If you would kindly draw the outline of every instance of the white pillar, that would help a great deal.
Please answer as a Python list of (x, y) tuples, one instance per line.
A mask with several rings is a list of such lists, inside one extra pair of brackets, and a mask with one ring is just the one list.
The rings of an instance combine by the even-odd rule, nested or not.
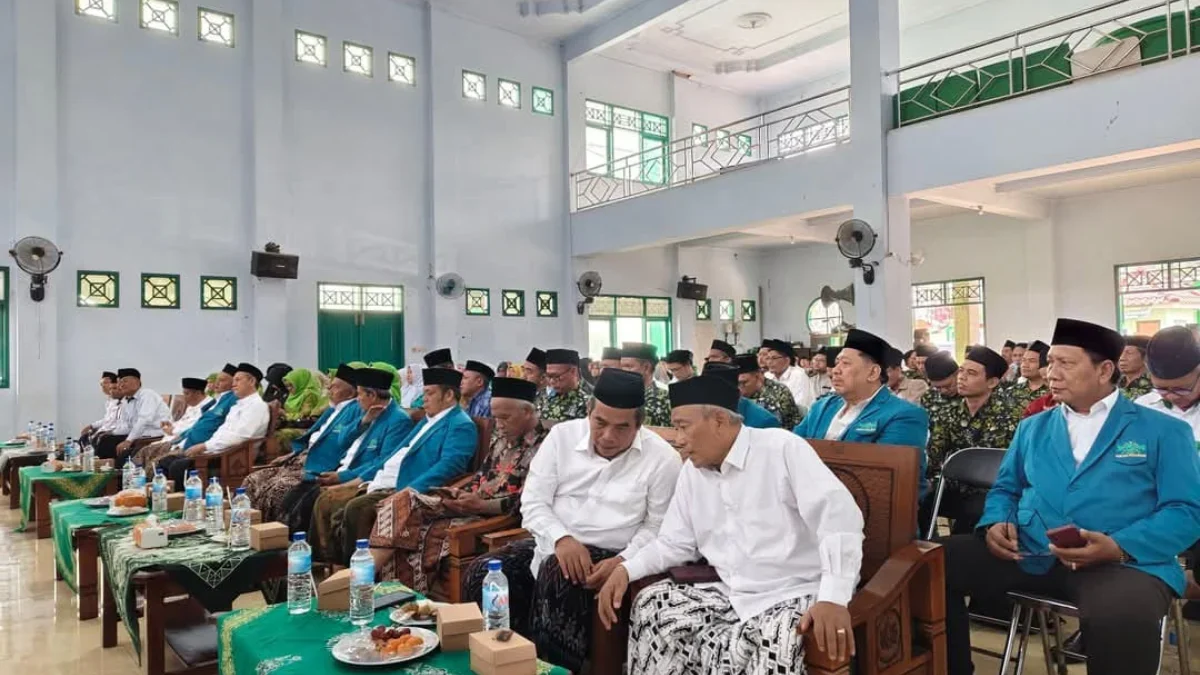
[[(253, 186), (251, 193), (250, 221), (248, 242), (252, 250), (260, 250), (269, 240), (277, 243), (288, 253), (287, 228), (290, 217), (290, 202), (285, 174), (284, 121), (286, 34), (282, 0), (256, 0), (248, 5), (250, 20), (248, 96)], [(252, 283), (253, 360), (261, 366), (289, 359), (287, 329), (288, 285), (296, 282), (279, 279), (256, 279)]]
[(898, 0), (851, 0), (850, 7), (851, 75), (851, 151), (854, 156), (853, 180), (855, 184), (854, 215), (870, 224), (880, 236), (867, 261), (876, 264), (874, 285), (865, 285), (861, 273), (855, 279), (857, 326), (889, 340), (900, 349), (912, 342), (911, 282), (909, 206), (907, 196), (889, 197), (888, 190), (887, 133), (892, 125), (892, 100), (897, 91), (897, 77), (885, 75), (899, 66), (899, 19)]
[[(60, 3), (37, 0), (16, 0), (12, 1), (11, 43), (14, 79), (11, 98), (5, 97), (13, 107), (13, 241), (33, 234), (57, 242), (59, 213), (58, 130), (58, 50), (56, 17)], [(52, 275), (44, 302), (35, 303), (29, 298), (29, 276), (10, 264), (11, 338), (10, 377), (15, 393), (14, 426), (29, 420), (57, 420), (60, 413), (58, 402), (59, 371), (57, 317), (60, 306), (66, 311), (74, 310), (74, 279), (68, 257), (59, 271)]]

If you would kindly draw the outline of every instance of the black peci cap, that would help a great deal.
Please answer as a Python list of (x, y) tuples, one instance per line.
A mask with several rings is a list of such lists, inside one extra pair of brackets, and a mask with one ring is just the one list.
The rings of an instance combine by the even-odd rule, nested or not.
[(731, 411), (737, 412), (740, 395), (737, 388), (721, 377), (703, 375), (670, 385), (669, 393), (672, 409), (692, 405), (711, 405), (721, 407)]

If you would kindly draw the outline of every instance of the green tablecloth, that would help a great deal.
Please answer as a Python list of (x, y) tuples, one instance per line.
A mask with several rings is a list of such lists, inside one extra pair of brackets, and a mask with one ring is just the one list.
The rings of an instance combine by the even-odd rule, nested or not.
[(167, 547), (154, 549), (141, 549), (134, 544), (131, 535), (132, 525), (109, 527), (100, 532), (100, 553), (107, 582), (112, 590), (118, 612), (132, 640), (135, 653), (140, 654), (140, 637), (136, 614), (128, 611), (134, 604), (133, 576), (139, 572), (163, 570), (172, 573), (174, 580), (210, 611), (225, 611), (238, 595), (254, 589), (262, 580), (264, 567), (268, 560), (285, 553), (281, 551), (232, 550), (222, 543), (213, 542), (206, 533), (173, 538)]
[[(64, 499), (83, 499), (102, 495), (114, 472), (46, 472), (39, 466), (21, 468), (19, 474), (21, 516), (21, 524), (16, 531), (24, 532), (29, 522), (34, 502), (33, 493), (35, 483), (46, 483), (52, 494)], [(39, 514), (39, 517), (46, 517), (46, 514)]]
[[(355, 630), (348, 622), (345, 613), (312, 612), (294, 617), (287, 612), (286, 603), (259, 608), (232, 612), (218, 618), (218, 659), (220, 675), (359, 675), (370, 670), (343, 665), (332, 657), (330, 649), (337, 637)], [(471, 675), (468, 652), (445, 653), (438, 651), (405, 667), (385, 668), (383, 672), (407, 675)], [(539, 662), (538, 671), (540, 675), (569, 675), (567, 670)], [(406, 589), (399, 583), (382, 583), (377, 588), (377, 595)], [(388, 609), (378, 611), (372, 625), (388, 625)]]
[(105, 508), (91, 508), (85, 505), (82, 500), (52, 502), (50, 509), (56, 569), (73, 592), (78, 593), (74, 551), (72, 544), (72, 538), (75, 531), (84, 528), (97, 528), (115, 525), (131, 526), (143, 520), (146, 516), (128, 516), (124, 517), (108, 516)]

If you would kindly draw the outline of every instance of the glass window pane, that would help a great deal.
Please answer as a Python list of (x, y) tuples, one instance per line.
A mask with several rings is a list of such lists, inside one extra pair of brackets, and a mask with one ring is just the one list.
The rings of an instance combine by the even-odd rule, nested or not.
[(643, 153), (641, 157), (642, 181), (648, 183), (660, 185), (664, 183), (666, 173), (665, 169), (666, 159), (665, 155), (666, 149), (661, 141), (650, 139), (643, 139)]
[(669, 123), (667, 118), (660, 116), (647, 113), (643, 113), (643, 123), (642, 130), (645, 134), (657, 137), (661, 139), (666, 139), (668, 135)]
[(327, 44), (326, 37), (297, 30), (295, 34), (296, 42), (296, 60), (302, 62), (323, 66), (327, 65)]
[(344, 41), (343, 54), (343, 67), (344, 71), (369, 77), (373, 77), (373, 49), (367, 46)]
[(611, 324), (609, 319), (590, 319), (588, 323), (589, 345), (588, 350), (590, 358), (596, 360), (600, 360), (604, 349), (611, 346)]
[(389, 53), (389, 81), (410, 85), (415, 85), (416, 76), (415, 72), (416, 64), (414, 58), (399, 54)]
[(585, 106), (585, 119), (590, 124), (595, 124), (606, 127), (612, 125), (612, 116), (611, 107), (602, 103), (591, 101), (586, 101)]
[(630, 164), (637, 164), (639, 159), (635, 156), (641, 151), (641, 136), (637, 132), (625, 130), (617, 128), (613, 130), (612, 134), (613, 144), (613, 155), (615, 160), (624, 160), (629, 157), (629, 162), (622, 162), (618, 166), (619, 169)]
[(400, 313), (403, 309), (403, 291), (402, 287), (363, 286), (361, 291), (362, 307), (365, 312), (391, 313)]
[(693, 143), (695, 145), (703, 145), (707, 143), (707, 126), (698, 124), (692, 124), (692, 134), (694, 138)]
[(593, 316), (611, 316), (615, 315), (615, 298), (612, 296), (599, 296), (594, 299), (589, 314)]
[(318, 306), (319, 310), (338, 311), (358, 311), (362, 306), (361, 287), (352, 285), (332, 284), (321, 283), (318, 287)]
[(626, 317), (635, 316), (640, 317), (644, 315), (644, 303), (642, 298), (632, 297), (618, 297), (616, 300), (616, 315)]
[(648, 320), (646, 323), (645, 342), (655, 345), (657, 352), (660, 357), (665, 357), (670, 350), (670, 331), (669, 322), (664, 320)]
[(115, 3), (116, 5), (116, 0), (76, 0), (75, 5), (77, 14), (99, 18), (114, 22), (117, 20)]
[(486, 94), (487, 90), (486, 79), (485, 75), (464, 70), (462, 73), (462, 93), (463, 97), (468, 99), (482, 101), (486, 100)]
[(234, 46), (234, 15), (203, 8), (199, 11), (198, 30), (198, 36), (200, 40), (230, 47)]
[(645, 301), (645, 313), (647, 317), (665, 318), (669, 318), (671, 309), (670, 299), (666, 298), (647, 298)]
[(612, 111), (611, 125), (615, 128), (630, 130), (637, 132), (641, 132), (641, 115), (638, 111), (613, 106)]
[(498, 86), (498, 101), (501, 106), (517, 109), (521, 108), (521, 87), (519, 83), (502, 79), (500, 79)]
[(536, 113), (546, 115), (554, 115), (554, 94), (552, 90), (539, 87), (532, 87), (532, 110)]
[(174, 35), (178, 35), (179, 27), (179, 20), (178, 3), (174, 0), (141, 0), (140, 22), (141, 28), (164, 32)]
[(608, 150), (608, 131), (597, 127), (588, 126), (585, 133), (586, 151), (586, 167), (590, 172), (606, 175), (610, 173)]
[(619, 317), (616, 319), (617, 339), (617, 343), (620, 344), (627, 342), (644, 342), (644, 319), (632, 317)]

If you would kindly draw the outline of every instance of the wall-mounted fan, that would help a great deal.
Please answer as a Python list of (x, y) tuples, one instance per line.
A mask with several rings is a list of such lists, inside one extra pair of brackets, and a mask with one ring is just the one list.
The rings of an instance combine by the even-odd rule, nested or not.
[(593, 302), (596, 296), (600, 293), (602, 286), (602, 280), (600, 274), (594, 271), (587, 271), (582, 274), (577, 281), (577, 288), (583, 299), (578, 302), (576, 306), (578, 315), (584, 315), (587, 306)]
[(458, 273), (446, 273), (438, 277), (435, 282), (435, 289), (439, 296), (448, 299), (456, 299), (462, 297), (465, 292), (465, 284), (463, 279)]
[(20, 239), (9, 253), (15, 259), (16, 263), (22, 270), (31, 275), (30, 296), (34, 302), (42, 302), (45, 297), (45, 286), (48, 274), (56, 269), (61, 262), (62, 252), (52, 242), (40, 237), (31, 236)]
[(873, 264), (864, 262), (864, 258), (869, 254), (874, 247), (878, 236), (867, 222), (859, 219), (852, 219), (844, 222), (839, 226), (835, 241), (841, 254), (849, 259), (851, 268), (862, 268), (864, 284), (870, 285), (874, 282), (875, 272)]

